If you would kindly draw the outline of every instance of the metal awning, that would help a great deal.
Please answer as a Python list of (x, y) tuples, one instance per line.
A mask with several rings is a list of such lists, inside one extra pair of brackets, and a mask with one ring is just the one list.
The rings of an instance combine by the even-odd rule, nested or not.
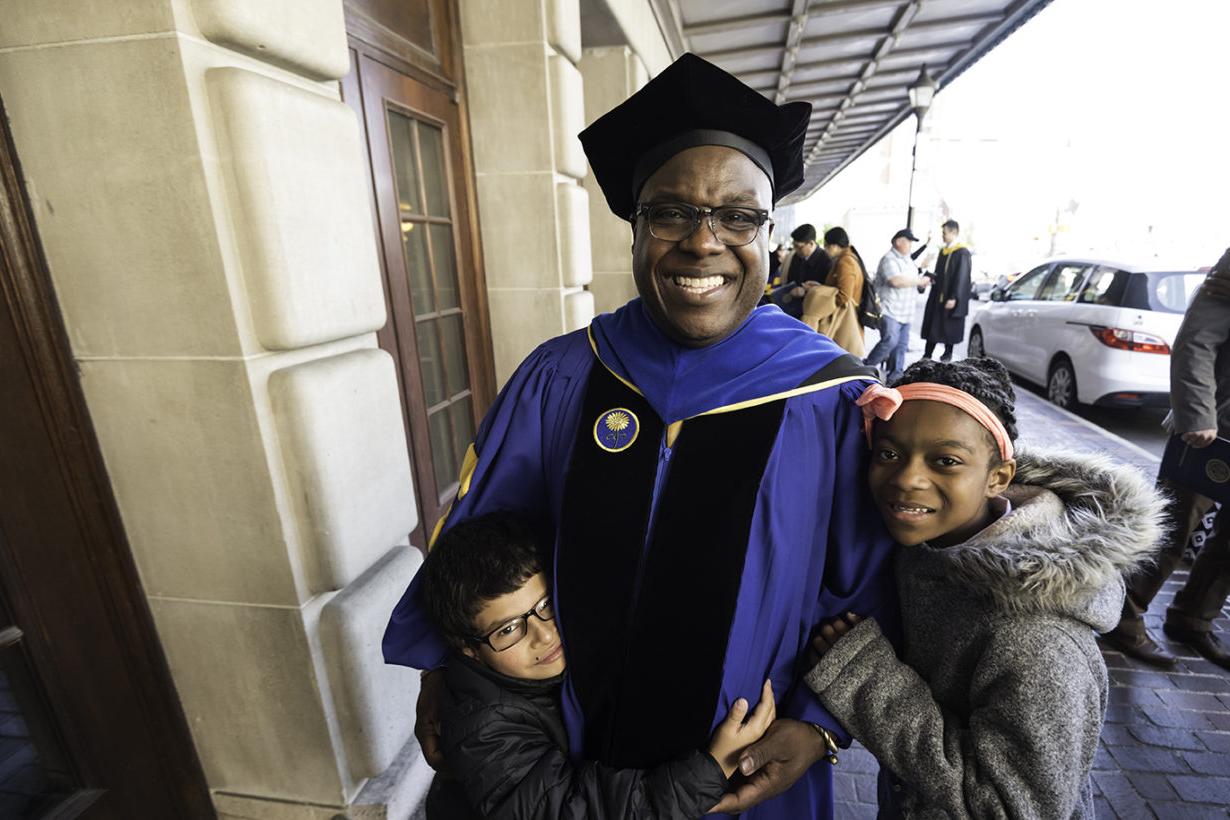
[(907, 92), (924, 66), (943, 88), (1048, 4), (1048, 0), (718, 0), (668, 0), (682, 29), (683, 47), (726, 69), (779, 104), (791, 100), (810, 101), (814, 106), (804, 148), (806, 177), (802, 187), (784, 201), (784, 205), (808, 197), (911, 114)]

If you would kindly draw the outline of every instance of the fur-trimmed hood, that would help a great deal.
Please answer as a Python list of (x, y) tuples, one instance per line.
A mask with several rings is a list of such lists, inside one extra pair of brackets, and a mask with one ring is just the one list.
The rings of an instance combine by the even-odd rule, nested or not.
[(989, 593), (1005, 609), (1021, 612), (1056, 612), (1077, 618), (1103, 633), (1117, 624), (1123, 597), (1123, 577), (1152, 558), (1163, 531), (1163, 500), (1139, 470), (1098, 455), (1033, 451), (1017, 453), (1017, 477), (1004, 494), (1012, 504), (1011, 512), (964, 543), (940, 550), (922, 546), (948, 565), (961, 582)]

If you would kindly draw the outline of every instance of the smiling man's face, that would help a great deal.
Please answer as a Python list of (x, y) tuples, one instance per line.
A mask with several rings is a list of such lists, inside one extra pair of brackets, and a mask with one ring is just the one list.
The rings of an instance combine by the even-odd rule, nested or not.
[[(762, 226), (751, 244), (730, 248), (717, 239), (704, 218), (691, 236), (673, 243), (652, 237), (644, 215), (634, 224), (633, 265), (637, 289), (654, 323), (673, 340), (690, 347), (703, 347), (717, 342), (734, 331), (753, 310), (764, 291), (767, 275), (769, 224)], [(680, 152), (665, 163), (644, 183), (638, 203), (679, 203), (712, 208), (727, 206), (771, 210), (771, 188), (767, 176), (743, 153), (721, 146), (699, 146)]]

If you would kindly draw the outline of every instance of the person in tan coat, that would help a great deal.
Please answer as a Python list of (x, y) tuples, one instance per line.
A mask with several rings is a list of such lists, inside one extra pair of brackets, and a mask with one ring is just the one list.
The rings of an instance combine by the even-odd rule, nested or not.
[(824, 284), (810, 289), (804, 298), (802, 321), (832, 339), (854, 356), (865, 356), (864, 330), (858, 314), (863, 292), (865, 277), (862, 261), (844, 229), (835, 226), (824, 234), (825, 251), (831, 261), (831, 266)]
[(861, 359), (866, 354), (862, 327), (859, 321), (856, 303), (850, 303), (845, 295), (836, 287), (826, 284), (812, 286), (804, 296), (802, 322), (818, 332), (828, 337), (849, 353)]
[(832, 263), (825, 284), (837, 288), (842, 297), (838, 302), (842, 304), (849, 303), (857, 310), (861, 301), (865, 275), (861, 258), (856, 249), (852, 246), (847, 232), (842, 227), (833, 227), (824, 234), (825, 250)]

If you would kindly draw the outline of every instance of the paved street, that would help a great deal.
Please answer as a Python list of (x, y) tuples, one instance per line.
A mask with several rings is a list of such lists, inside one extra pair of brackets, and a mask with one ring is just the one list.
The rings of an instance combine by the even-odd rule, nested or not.
[[(1094, 784), (1100, 818), (1177, 820), (1191, 818), (1230, 818), (1230, 674), (1179, 646), (1167, 643), (1171, 651), (1183, 658), (1175, 670), (1165, 674), (1108, 649), (1103, 652), (1110, 674), (1111, 686), (1107, 718), (1094, 768)], [(1104, 452), (1154, 475), (1161, 450), (1147, 439), (1145, 423), (1156, 419), (1119, 420), (1118, 436), (1093, 424), (1099, 413), (1086, 414), (1084, 418), (1060, 410), (1029, 389), (1018, 386), (1018, 421), (1024, 445)], [(855, 748), (844, 754), (835, 775), (838, 818), (874, 818), (877, 763), (867, 751)], [(1160, 621), (1168, 603), (1187, 575), (1181, 570), (1166, 584), (1146, 619), (1154, 635), (1163, 639)], [(1229, 639), (1225, 609), (1217, 630)], [(1137, 424), (1143, 436), (1133, 435)], [(1140, 441), (1143, 447), (1124, 438)]]
[[(1075, 414), (1149, 452), (1160, 460), (1169, 436), (1161, 425), (1166, 411), (1140, 409), (1129, 409), (1082, 406)], [(1041, 386), (1017, 380), (1017, 393), (1026, 392), (1045, 400), (1045, 390)]]

